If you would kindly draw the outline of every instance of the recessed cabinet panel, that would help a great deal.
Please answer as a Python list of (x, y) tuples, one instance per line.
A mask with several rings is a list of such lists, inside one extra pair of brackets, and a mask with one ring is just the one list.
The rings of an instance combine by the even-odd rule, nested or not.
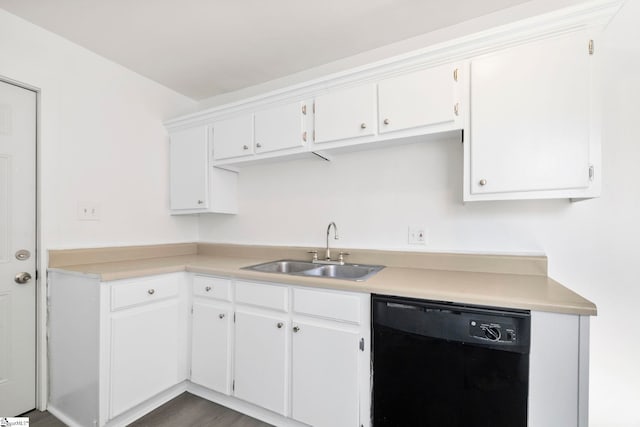
[(288, 323), (285, 317), (281, 317), (237, 311), (235, 327), (235, 387), (234, 396), (285, 416), (286, 404), (286, 390), (288, 382), (287, 368), (288, 360), (287, 334), (290, 334)]
[(208, 130), (205, 125), (193, 128), (174, 132), (170, 134), (170, 206), (172, 210), (193, 209), (203, 209), (208, 207), (208, 158)]
[(195, 302), (193, 306), (191, 381), (213, 390), (226, 394), (230, 394), (231, 350), (231, 327), (233, 315), (230, 308)]
[(340, 90), (333, 90), (329, 93), (315, 98), (315, 143), (321, 143), (356, 137), (374, 135), (376, 131), (376, 91), (373, 83)]
[(451, 122), (456, 120), (456, 110), (460, 115), (460, 106), (456, 97), (456, 78), (461, 78), (462, 70), (452, 65), (446, 65), (399, 76), (381, 81), (378, 85), (379, 119), (379, 125), (380, 133)]
[(111, 324), (110, 405), (110, 418), (114, 417), (176, 384), (179, 382), (179, 350), (180, 346), (179, 331), (180, 319), (183, 315), (179, 310), (179, 304), (177, 300), (171, 302), (151, 304), (140, 310), (128, 310), (112, 316)]
[(522, 45), (473, 59), (471, 65), (470, 192), (474, 194), (500, 193), (571, 189), (583, 189), (589, 186), (590, 146), (591, 62), (592, 58), (588, 51), (589, 38), (583, 33), (571, 35)]
[(303, 138), (303, 103), (297, 102), (260, 111), (255, 113), (255, 154), (280, 150), (302, 147), (306, 144)]
[(294, 331), (292, 341), (292, 417), (304, 423), (315, 426), (351, 427), (359, 425), (358, 362), (358, 334), (326, 326), (317, 326), (294, 321)]
[(212, 125), (214, 159), (218, 160), (254, 154), (253, 143), (253, 114), (244, 114), (239, 116), (216, 122)]

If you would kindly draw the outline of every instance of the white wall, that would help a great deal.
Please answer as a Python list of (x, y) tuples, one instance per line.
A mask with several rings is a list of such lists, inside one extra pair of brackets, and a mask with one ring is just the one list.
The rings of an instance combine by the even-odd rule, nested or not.
[(333, 220), (340, 226), (340, 247), (407, 249), (407, 225), (424, 224), (428, 229), (428, 245), (422, 250), (437, 251), (524, 252), (546, 253), (549, 258), (550, 276), (596, 303), (600, 314), (592, 320), (590, 426), (640, 426), (640, 362), (640, 345), (633, 324), (640, 300), (640, 280), (635, 268), (640, 262), (640, 225), (640, 193), (635, 187), (640, 180), (640, 48), (637, 42), (640, 38), (640, 0), (629, 0), (596, 47), (598, 55), (605, 55), (605, 102), (603, 148), (603, 189), (601, 198), (577, 203), (562, 200), (462, 203), (462, 147), (459, 141), (443, 141), (401, 146), (394, 148), (339, 155), (330, 164), (313, 159), (246, 167), (240, 173), (240, 213), (235, 216), (213, 215), (200, 218), (200, 239), (204, 241), (256, 244), (288, 244), (315, 247), (323, 247), (326, 225)]
[[(45, 249), (163, 242), (190, 241), (197, 239), (197, 218), (177, 218), (168, 216), (168, 148), (167, 137), (162, 121), (193, 109), (195, 103), (189, 99), (0, 9), (0, 76), (39, 88), (41, 92), (40, 125), (40, 169), (42, 228), (43, 245)], [(101, 212), (101, 221), (78, 221), (77, 206), (79, 201), (98, 202)]]

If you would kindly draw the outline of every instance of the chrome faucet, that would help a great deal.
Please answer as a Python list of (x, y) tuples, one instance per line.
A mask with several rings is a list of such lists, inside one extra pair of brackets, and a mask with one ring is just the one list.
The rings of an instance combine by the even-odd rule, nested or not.
[(337, 227), (335, 223), (336, 222), (332, 222), (328, 225), (327, 229), (326, 240), (326, 253), (325, 260), (327, 261), (331, 261), (331, 257), (329, 243), (329, 238), (330, 232), (332, 225), (334, 228), (334, 240), (339, 240)]

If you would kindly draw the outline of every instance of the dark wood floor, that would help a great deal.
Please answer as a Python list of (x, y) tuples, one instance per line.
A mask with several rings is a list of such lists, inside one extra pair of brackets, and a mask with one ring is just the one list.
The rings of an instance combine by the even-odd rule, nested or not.
[[(131, 424), (132, 427), (172, 427), (176, 426), (187, 427), (269, 427), (270, 425), (214, 403), (188, 393), (184, 393), (170, 401)], [(31, 427), (66, 427), (63, 423), (49, 413), (35, 410), (23, 415), (29, 417)]]

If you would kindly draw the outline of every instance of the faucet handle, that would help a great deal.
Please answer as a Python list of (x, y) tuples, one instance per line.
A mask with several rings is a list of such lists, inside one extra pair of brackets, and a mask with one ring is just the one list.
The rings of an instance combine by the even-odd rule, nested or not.
[(316, 250), (310, 250), (312, 251), (307, 251), (307, 253), (312, 254), (313, 254), (313, 261), (317, 261), (318, 259), (318, 251)]
[(346, 252), (344, 252), (340, 251), (339, 253), (338, 260), (339, 262), (344, 263), (344, 257), (350, 255), (350, 253)]

